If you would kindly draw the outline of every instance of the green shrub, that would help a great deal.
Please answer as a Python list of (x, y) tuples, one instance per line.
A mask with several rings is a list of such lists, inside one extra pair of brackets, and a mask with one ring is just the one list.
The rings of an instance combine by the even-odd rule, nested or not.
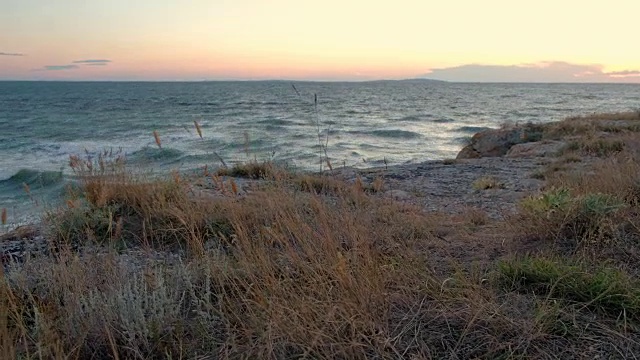
[(100, 208), (91, 206), (74, 207), (58, 212), (50, 212), (45, 216), (45, 220), (51, 225), (50, 230), (52, 236), (57, 242), (70, 243), (85, 242), (89, 237), (98, 242), (105, 242), (112, 238), (116, 225), (114, 215), (116, 208), (112, 206)]
[(566, 207), (571, 201), (569, 190), (565, 188), (558, 188), (556, 189), (552, 189), (544, 193), (538, 197), (529, 197), (522, 200), (521, 205), (525, 210), (538, 214), (546, 213), (553, 210)]

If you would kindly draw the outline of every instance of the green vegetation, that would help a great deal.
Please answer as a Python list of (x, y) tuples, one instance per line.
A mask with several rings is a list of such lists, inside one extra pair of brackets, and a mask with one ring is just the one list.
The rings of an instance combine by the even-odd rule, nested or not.
[(594, 268), (579, 263), (575, 264), (567, 264), (567, 259), (533, 258), (526, 257), (521, 259), (501, 262), (499, 266), (499, 277), (501, 282), (506, 289), (534, 293), (547, 298), (562, 301), (571, 306), (586, 307), (603, 312), (610, 316), (617, 317), (622, 316), (629, 320), (640, 321), (640, 283), (629, 275), (613, 268), (602, 266)]

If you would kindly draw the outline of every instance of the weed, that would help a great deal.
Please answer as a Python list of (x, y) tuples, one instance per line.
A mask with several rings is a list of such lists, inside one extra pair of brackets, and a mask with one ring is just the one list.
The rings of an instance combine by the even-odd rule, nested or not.
[(239, 163), (230, 168), (223, 167), (217, 170), (217, 176), (226, 176), (256, 179), (264, 179), (271, 178), (275, 175), (273, 163), (267, 162), (263, 162), (252, 161), (245, 163)]
[(489, 216), (486, 211), (478, 208), (468, 208), (463, 214), (466, 221), (472, 226), (481, 226), (486, 225), (489, 221)]
[(504, 184), (498, 181), (495, 177), (489, 176), (484, 176), (474, 181), (472, 185), (473, 189), (477, 190), (498, 189), (503, 189), (505, 188)]

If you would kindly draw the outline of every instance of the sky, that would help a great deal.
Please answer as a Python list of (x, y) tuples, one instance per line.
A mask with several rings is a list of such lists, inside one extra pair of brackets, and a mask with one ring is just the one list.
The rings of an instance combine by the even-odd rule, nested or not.
[(413, 78), (420, 77), (451, 81), (582, 82), (640, 82), (640, 49), (638, 45), (640, 0), (338, 0), (53, 0), (0, 0), (0, 80), (166, 80), (173, 81), (285, 79), (296, 80), (343, 80), (352, 81)]

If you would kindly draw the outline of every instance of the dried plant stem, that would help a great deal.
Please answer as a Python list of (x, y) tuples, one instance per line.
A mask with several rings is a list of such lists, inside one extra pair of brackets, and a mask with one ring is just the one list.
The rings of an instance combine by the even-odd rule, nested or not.
[(155, 130), (154, 129), (153, 133), (155, 141), (155, 142), (160, 149), (162, 148), (161, 141), (161, 140), (157, 131)]

